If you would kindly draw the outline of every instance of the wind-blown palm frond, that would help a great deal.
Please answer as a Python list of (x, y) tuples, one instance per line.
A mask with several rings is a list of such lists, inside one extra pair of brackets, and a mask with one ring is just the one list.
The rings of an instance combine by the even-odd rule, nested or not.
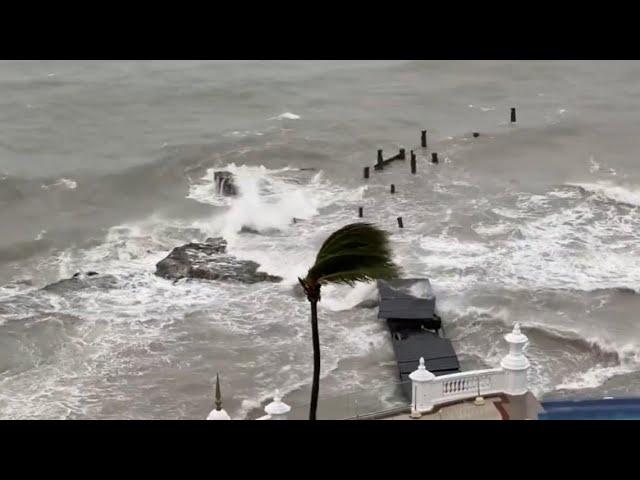
[(329, 283), (343, 283), (351, 285), (358, 281), (394, 278), (400, 275), (400, 269), (392, 260), (392, 254), (388, 240), (388, 233), (369, 223), (355, 223), (346, 226), (335, 232), (326, 239), (317, 256), (314, 264), (307, 273), (306, 282), (314, 284)]
[(401, 270), (392, 262), (392, 254), (389, 245), (387, 233), (368, 223), (354, 223), (346, 226), (336, 231), (327, 238), (319, 251), (314, 264), (309, 270), (305, 279), (298, 278), (311, 305), (311, 319), (314, 363), (309, 416), (309, 420), (315, 420), (319, 394), (320, 372), (320, 345), (318, 324), (317, 305), (320, 300), (321, 285), (327, 283), (343, 283), (351, 285), (358, 281), (393, 278), (399, 276)]

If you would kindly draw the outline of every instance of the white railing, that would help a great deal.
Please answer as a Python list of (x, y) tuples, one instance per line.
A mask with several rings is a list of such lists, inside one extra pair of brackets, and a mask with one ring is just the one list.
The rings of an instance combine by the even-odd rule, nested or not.
[(447, 375), (434, 378), (430, 383), (430, 388), (424, 392), (430, 394), (430, 403), (435, 406), (439, 404), (471, 398), (481, 395), (491, 395), (503, 392), (505, 384), (505, 372), (500, 368), (490, 369), (472, 371)]
[(510, 395), (522, 395), (528, 391), (527, 374), (530, 364), (523, 351), (529, 340), (520, 330), (519, 324), (516, 323), (512, 332), (504, 336), (509, 346), (509, 352), (501, 361), (500, 368), (472, 371), (441, 376), (438, 377), (426, 369), (424, 359), (420, 358), (418, 368), (408, 376), (412, 382), (412, 412), (418, 415), (432, 411), (437, 405), (445, 404), (479, 396), (485, 396), (503, 393)]
[[(451, 374), (438, 377), (434, 376), (418, 391), (414, 383), (414, 399), (417, 403), (410, 406), (415, 410), (428, 410), (423, 406), (427, 405), (432, 408), (436, 406), (482, 396), (489, 396), (505, 392), (506, 383), (505, 370), (501, 368), (494, 368)], [(361, 417), (382, 416), (385, 411), (362, 412)], [(267, 414), (255, 420), (276, 420), (278, 416)], [(400, 408), (405, 409), (410, 407), (405, 404), (407, 406), (391, 408), (389, 413), (394, 412)], [(354, 416), (347, 419), (355, 419), (359, 416)]]

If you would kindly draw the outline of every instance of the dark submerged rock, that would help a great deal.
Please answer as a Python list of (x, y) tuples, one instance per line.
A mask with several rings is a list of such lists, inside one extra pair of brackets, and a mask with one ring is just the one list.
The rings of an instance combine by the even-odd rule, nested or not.
[(257, 235), (278, 235), (282, 233), (280, 229), (274, 228), (267, 228), (263, 230), (259, 230), (255, 228), (247, 226), (242, 226), (239, 233), (245, 233)]
[(93, 288), (105, 290), (108, 289), (117, 288), (117, 278), (112, 275), (102, 275), (97, 272), (91, 271), (84, 274), (80, 272), (75, 273), (71, 278), (58, 281), (48, 285), (43, 288), (44, 291), (56, 293), (62, 293), (72, 291), (76, 291), (84, 289)]
[(373, 299), (366, 299), (354, 306), (354, 308), (369, 309), (375, 308), (379, 306), (379, 302), (377, 298)]

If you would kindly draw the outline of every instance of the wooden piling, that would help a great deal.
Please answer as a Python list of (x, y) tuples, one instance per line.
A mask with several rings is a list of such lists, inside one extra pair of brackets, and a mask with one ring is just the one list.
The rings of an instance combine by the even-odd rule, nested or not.
[(364, 178), (367, 179), (370, 177), (370, 167), (364, 167)]
[(401, 148), (397, 157), (399, 159), (405, 160), (404, 159), (406, 158), (405, 149), (403, 148)]
[(511, 119), (510, 117), (511, 123), (516, 123), (516, 108), (513, 108), (512, 106), (511, 111)]
[(416, 160), (416, 156), (413, 150), (411, 150), (411, 172), (412, 174), (416, 174), (417, 169)]
[(421, 135), (421, 146), (422, 148), (426, 148), (427, 146), (427, 135), (426, 137), (427, 132), (426, 130), (422, 130)]
[(363, 216), (363, 207), (359, 207), (358, 214), (358, 215), (361, 219)]
[(381, 149), (379, 149), (377, 155), (377, 165), (381, 167), (383, 163), (383, 150)]
[(433, 153), (432, 154), (432, 163), (435, 164), (439, 163), (438, 156), (439, 155), (435, 152)]
[(395, 192), (395, 185), (393, 184), (391, 184), (390, 190), (391, 194), (394, 194)]
[(402, 217), (397, 217), (397, 220), (399, 228), (404, 228), (403, 226), (403, 222)]

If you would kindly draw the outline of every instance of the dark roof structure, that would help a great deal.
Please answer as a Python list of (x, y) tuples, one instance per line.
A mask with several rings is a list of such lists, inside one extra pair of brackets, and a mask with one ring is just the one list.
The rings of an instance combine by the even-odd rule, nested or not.
[(378, 318), (389, 319), (428, 319), (433, 318), (435, 311), (435, 296), (428, 279), (396, 279), (387, 281), (383, 280), (378, 280), (379, 302), (379, 309)]

